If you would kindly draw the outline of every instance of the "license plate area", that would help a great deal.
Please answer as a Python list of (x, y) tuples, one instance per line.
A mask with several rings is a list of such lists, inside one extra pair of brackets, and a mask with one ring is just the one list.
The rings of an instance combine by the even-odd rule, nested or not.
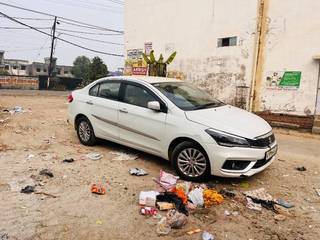
[(268, 151), (266, 153), (266, 160), (272, 159), (271, 158), (275, 155), (276, 155), (278, 148), (277, 144), (276, 146), (275, 146)]

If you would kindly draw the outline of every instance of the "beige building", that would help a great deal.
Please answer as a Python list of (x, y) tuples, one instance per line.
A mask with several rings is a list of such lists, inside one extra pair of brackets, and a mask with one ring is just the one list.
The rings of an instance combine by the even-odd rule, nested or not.
[(275, 124), (281, 125), (284, 121), (287, 126), (308, 128), (320, 131), (320, 124), (316, 116), (320, 115), (319, 76), (320, 45), (318, 44), (320, 36), (320, 14), (314, 14), (320, 10), (320, 1), (308, 0), (303, 1), (281, 0), (206, 0), (196, 1), (174, 0), (137, 0), (125, 2), (125, 42), (126, 52), (130, 53), (136, 50), (150, 51), (150, 47), (155, 50), (156, 55), (163, 54), (167, 57), (172, 51), (177, 51), (177, 56), (173, 63), (168, 67), (168, 75), (182, 77), (206, 89), (214, 96), (228, 103), (258, 112), (267, 119)]
[[(30, 62), (26, 60), (14, 59), (7, 59), (4, 57), (5, 52), (4, 51), (0, 51), (0, 68), (6, 70), (10, 75), (25, 76), (47, 76), (48, 74), (48, 69), (50, 61), (50, 58), (46, 58), (45, 57), (44, 62), (36, 62), (28, 63)], [(60, 65), (56, 65), (57, 58), (53, 58), (53, 72), (56, 76), (61, 77), (73, 77), (72, 72), (72, 66)]]

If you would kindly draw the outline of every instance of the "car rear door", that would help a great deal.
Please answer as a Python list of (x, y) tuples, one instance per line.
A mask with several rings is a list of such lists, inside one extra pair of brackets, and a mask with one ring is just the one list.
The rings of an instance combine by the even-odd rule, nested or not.
[(150, 101), (159, 101), (165, 110), (166, 105), (149, 89), (141, 84), (130, 82), (122, 84), (121, 91), (121, 100), (119, 103), (119, 130), (120, 140), (127, 144), (154, 154), (161, 155), (162, 153), (162, 147), (165, 130), (166, 115), (165, 111), (155, 111), (147, 108), (147, 103)]
[(96, 95), (91, 96), (90, 100), (87, 104), (91, 105), (90, 119), (92, 120), (93, 126), (96, 136), (102, 138), (110, 140), (119, 140), (119, 129), (117, 125), (119, 116), (119, 101), (118, 101), (121, 82), (116, 80), (109, 80), (104, 82), (100, 82), (97, 90)]

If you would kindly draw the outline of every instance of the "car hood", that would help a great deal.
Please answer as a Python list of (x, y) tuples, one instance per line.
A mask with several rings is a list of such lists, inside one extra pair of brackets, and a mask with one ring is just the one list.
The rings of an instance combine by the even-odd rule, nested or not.
[(187, 119), (193, 121), (206, 126), (212, 128), (232, 134), (243, 137), (251, 139), (265, 134), (271, 131), (272, 129), (271, 127), (265, 120), (258, 116), (242, 109), (228, 105), (225, 105), (220, 107), (190, 111), (185, 112)]

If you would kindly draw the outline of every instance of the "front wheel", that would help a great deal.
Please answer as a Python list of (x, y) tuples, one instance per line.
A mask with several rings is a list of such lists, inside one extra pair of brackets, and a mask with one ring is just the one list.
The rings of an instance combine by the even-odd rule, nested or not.
[(176, 146), (172, 153), (172, 157), (171, 159), (174, 166), (177, 172), (180, 177), (186, 180), (193, 181), (199, 181), (206, 180), (210, 175), (210, 163), (207, 156), (206, 152), (196, 143), (190, 141), (186, 141), (181, 143)]
[(85, 117), (82, 117), (78, 119), (76, 123), (77, 129), (76, 127), (78, 137), (81, 143), (85, 145), (90, 146), (94, 145), (96, 143), (96, 139), (93, 128), (89, 120)]

